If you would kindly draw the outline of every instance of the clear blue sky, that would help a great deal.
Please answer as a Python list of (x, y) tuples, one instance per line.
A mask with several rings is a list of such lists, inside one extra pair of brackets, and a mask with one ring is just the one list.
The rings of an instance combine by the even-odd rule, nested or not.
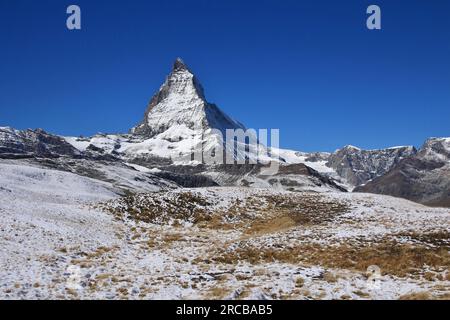
[[(450, 136), (450, 0), (398, 0), (394, 1), (334, 0), (325, 1), (273, 0), (267, 1), (217, 0), (151, 1), (61, 0), (47, 1), (0, 0), (0, 126), (7, 125), (22, 129), (39, 127), (53, 133), (68, 135), (89, 135), (99, 132), (124, 132), (141, 120), (148, 101), (161, 84), (177, 56), (181, 56), (197, 75), (204, 86), (208, 100), (217, 104), (230, 115), (252, 128), (280, 128), (282, 147), (310, 151), (330, 151), (348, 144), (371, 148), (410, 144), (419, 145), (429, 136)], [(382, 10), (382, 31), (370, 31), (365, 28), (366, 9), (369, 4), (378, 4)], [(66, 7), (77, 3), (82, 9), (82, 31), (66, 30)]]

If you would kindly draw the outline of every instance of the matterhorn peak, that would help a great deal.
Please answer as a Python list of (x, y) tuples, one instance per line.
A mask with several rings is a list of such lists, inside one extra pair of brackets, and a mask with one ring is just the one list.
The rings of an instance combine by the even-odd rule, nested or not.
[(182, 59), (179, 56), (175, 61), (173, 65), (173, 71), (189, 71), (189, 69)]
[(163, 133), (170, 129), (178, 128), (184, 131), (189, 130), (193, 130), (200, 127), (204, 130), (211, 128), (217, 129), (223, 132), (226, 129), (244, 128), (241, 124), (233, 120), (224, 113), (215, 105), (207, 102), (204, 93), (203, 88), (196, 77), (181, 58), (177, 58), (174, 63), (172, 70), (159, 90), (152, 98), (149, 103), (142, 122), (131, 130), (132, 133), (150, 138)]

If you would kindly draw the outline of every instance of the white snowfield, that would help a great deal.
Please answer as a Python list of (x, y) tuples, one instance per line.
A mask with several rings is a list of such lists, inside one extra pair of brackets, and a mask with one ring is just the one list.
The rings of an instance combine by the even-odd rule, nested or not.
[[(296, 164), (301, 163), (306, 165), (320, 173), (329, 174), (335, 173), (335, 169), (326, 166), (327, 160), (313, 161), (308, 161), (308, 158), (312, 155), (310, 154), (292, 150), (271, 148), (271, 152), (279, 158), (285, 160), (286, 163), (291, 164)], [(322, 153), (325, 155), (330, 155), (327, 153)]]
[[(223, 152), (227, 151), (233, 153), (233, 150), (227, 150), (225, 145), (226, 137), (217, 131), (210, 129), (192, 129), (183, 124), (174, 124), (165, 131), (151, 138), (145, 139), (141, 139), (127, 135), (97, 135), (90, 138), (64, 137), (65, 140), (78, 150), (84, 152), (91, 145), (97, 148), (103, 149), (106, 153), (117, 152), (125, 159), (132, 159), (143, 156), (152, 156), (169, 159), (172, 159), (174, 164), (183, 165), (197, 164), (202, 162), (200, 156), (202, 152), (205, 157), (211, 153), (211, 150), (217, 150), (221, 147)], [(258, 160), (262, 162), (280, 161), (278, 158), (270, 157), (266, 147), (261, 144), (250, 145), (248, 155), (239, 150), (245, 150), (245, 144), (239, 143), (236, 149), (240, 158), (247, 156), (256, 163)], [(191, 153), (199, 153), (199, 160), (191, 160)]]
[[(385, 255), (384, 244), (396, 243), (390, 250), (408, 250), (409, 246), (419, 246), (439, 255), (446, 262), (443, 250), (449, 246), (450, 210), (425, 207), (405, 200), (376, 195), (343, 193), (297, 193), (267, 189), (227, 188), (178, 189), (170, 191), (137, 195), (130, 198), (119, 198), (107, 183), (68, 173), (1, 161), (0, 169), (0, 299), (198, 299), (213, 298), (238, 299), (397, 299), (403, 296), (420, 294), (435, 298), (448, 297), (450, 285), (448, 265), (414, 265), (413, 275), (397, 275), (388, 262), (375, 279), (356, 267), (346, 267), (343, 260), (348, 246), (353, 246), (352, 260), (358, 261), (358, 254), (373, 247)], [(301, 214), (306, 213), (307, 220), (292, 220), (284, 207)], [(193, 206), (199, 208), (203, 222), (195, 222), (190, 214)], [(295, 255), (305, 249), (312, 250), (310, 255)], [(329, 256), (322, 255), (331, 249)], [(189, 215), (183, 218), (183, 210)]]
[[(62, 276), (69, 265), (71, 257), (58, 254), (58, 249), (66, 247), (72, 247), (79, 251), (89, 252), (100, 246), (110, 246), (117, 243), (116, 233), (121, 227), (106, 214), (87, 209), (86, 204), (95, 201), (100, 201), (114, 198), (115, 194), (110, 191), (105, 183), (79, 176), (74, 174), (19, 165), (0, 163), (0, 245), (2, 249), (0, 255), (0, 298), (45, 298), (51, 296), (48, 288), (55, 276)], [(10, 297), (7, 292), (9, 287), (16, 285), (21, 283), (20, 290)], [(34, 287), (38, 283), (45, 287)]]

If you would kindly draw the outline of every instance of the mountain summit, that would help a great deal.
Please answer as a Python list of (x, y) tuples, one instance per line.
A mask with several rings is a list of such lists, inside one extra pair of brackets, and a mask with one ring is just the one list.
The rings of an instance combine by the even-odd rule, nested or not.
[(173, 70), (189, 70), (189, 69), (182, 59), (178, 57), (175, 61), (173, 66)]
[(232, 119), (221, 110), (214, 104), (210, 103), (206, 100), (203, 88), (197, 78), (184, 62), (178, 57), (174, 62), (172, 70), (159, 90), (151, 99), (146, 110), (143, 121), (130, 131), (134, 134), (143, 136), (146, 138), (151, 138), (157, 135), (176, 128), (184, 130), (206, 129), (217, 129), (223, 132), (227, 129), (244, 129), (243, 125)]

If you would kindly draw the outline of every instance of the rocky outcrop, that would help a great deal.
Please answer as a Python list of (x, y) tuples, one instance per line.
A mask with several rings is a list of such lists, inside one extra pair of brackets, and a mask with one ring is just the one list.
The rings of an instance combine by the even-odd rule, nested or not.
[(166, 180), (171, 181), (183, 187), (190, 188), (207, 187), (212, 187), (220, 185), (210, 178), (201, 174), (184, 174), (176, 173), (168, 171), (162, 171), (153, 174), (156, 176), (162, 178)]
[(315, 183), (318, 187), (322, 186), (326, 186), (331, 187), (337, 190), (345, 192), (348, 190), (340, 186), (332, 179), (328, 177), (321, 174), (315, 170), (303, 164), (300, 163), (298, 164), (282, 165), (279, 170), (275, 177), (282, 177), (279, 183), (283, 184), (283, 182), (290, 181), (287, 177), (294, 175), (299, 175), (309, 177), (315, 181)]
[(354, 191), (361, 192), (366, 192), (390, 195), (404, 198), (427, 205), (450, 207), (450, 138), (431, 138), (420, 148), (416, 155), (414, 155), (401, 161), (383, 176), (377, 178), (363, 186), (357, 187)]
[(383, 175), (402, 160), (411, 156), (417, 152), (415, 148), (410, 146), (404, 147), (399, 147), (377, 150), (364, 150), (351, 146), (346, 146), (330, 155), (328, 159), (327, 166), (334, 169), (340, 177), (346, 180), (348, 184), (355, 186), (362, 185), (375, 178)]
[(22, 131), (13, 129), (8, 127), (2, 127), (0, 130), (0, 157), (13, 159), (16, 158), (39, 157), (44, 158), (56, 158), (61, 156), (80, 157), (81, 155), (80, 151), (75, 148), (61, 137), (50, 134), (41, 129), (31, 130), (30, 129)]

